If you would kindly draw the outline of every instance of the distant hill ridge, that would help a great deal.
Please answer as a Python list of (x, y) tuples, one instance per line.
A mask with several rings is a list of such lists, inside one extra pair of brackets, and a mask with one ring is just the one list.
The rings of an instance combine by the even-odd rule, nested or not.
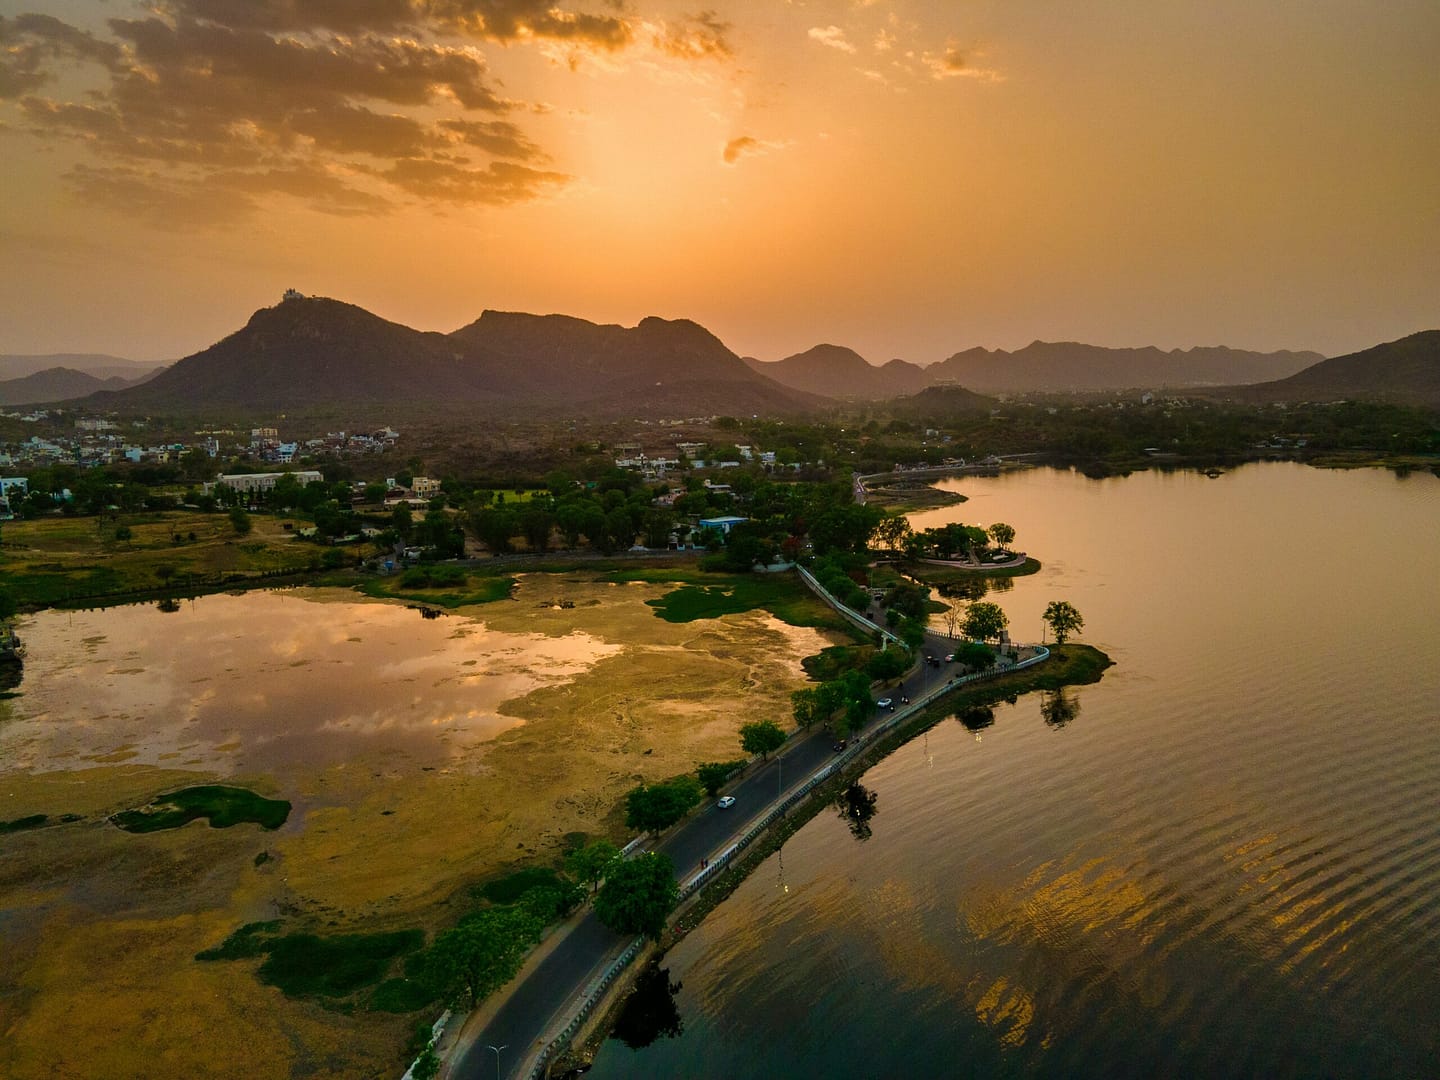
[(573, 317), (485, 311), (478, 320), (450, 334), (417, 331), (341, 301), (324, 298), (289, 296), (278, 305), (257, 311), (244, 327), (207, 349), (179, 361), (145, 385), (107, 396), (109, 406), (190, 410), (212, 407), (281, 409), (317, 406), (398, 403), (470, 407), (485, 415), (522, 408), (535, 415), (553, 413), (607, 416), (657, 416), (804, 412), (822, 402), (756, 374), (703, 327), (687, 320), (644, 319), (634, 328), (597, 324)]
[[(191, 412), (217, 408), (275, 410), (405, 404), (477, 414), (607, 418), (801, 414), (845, 398), (869, 400), (914, 396), (939, 387), (962, 392), (927, 396), (924, 407), (983, 408), (986, 393), (1216, 387), (1239, 391), (1242, 382), (1281, 386), (1284, 395), (1380, 396), (1398, 400), (1435, 401), (1435, 330), (1331, 362), (1303, 352), (1258, 353), (1220, 347), (1111, 349), (1071, 342), (1035, 342), (1016, 352), (972, 348), (926, 368), (898, 359), (877, 367), (843, 345), (824, 344), (777, 362), (741, 359), (708, 330), (691, 320), (647, 317), (631, 328), (573, 317), (485, 310), (477, 320), (449, 334), (416, 330), (338, 300), (288, 293), (282, 303), (256, 311), (242, 328), (138, 385), (94, 395), (86, 401), (97, 408)], [(74, 373), (46, 377), (69, 380), (48, 401), (73, 392)]]
[(1217, 346), (1164, 351), (1156, 347), (1110, 348), (1079, 343), (1036, 341), (1014, 352), (976, 348), (960, 352), (925, 370), (934, 378), (945, 377), (983, 392), (1096, 391), (1138, 388), (1155, 389), (1256, 382), (1288, 376), (1324, 359), (1319, 353), (1286, 351), (1263, 353)]
[(0, 354), (0, 381), (8, 381), (58, 368), (63, 368), (84, 373), (100, 379), (118, 378), (131, 380), (142, 377), (162, 368), (163, 364), (131, 360), (105, 354), (79, 353), (60, 353), (56, 354)]
[(115, 376), (101, 377), (86, 372), (65, 367), (54, 367), (16, 378), (0, 380), (0, 406), (29, 405), (67, 401), (87, 396), (101, 390), (119, 390), (142, 383), (150, 374), (127, 378)]

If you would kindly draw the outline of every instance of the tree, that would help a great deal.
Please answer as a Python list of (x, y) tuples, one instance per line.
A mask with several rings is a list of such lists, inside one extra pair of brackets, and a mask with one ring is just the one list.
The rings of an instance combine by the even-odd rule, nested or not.
[(702, 764), (697, 767), (697, 776), (707, 796), (712, 797), (718, 794), (719, 790), (733, 773), (747, 764), (743, 761), (707, 763)]
[(435, 1080), (439, 1073), (442, 1064), (441, 1060), (435, 1050), (432, 1042), (425, 1047), (412, 1066), (410, 1073), (413, 1080)]
[(236, 506), (229, 511), (229, 520), (233, 530), (239, 536), (244, 536), (249, 534), (252, 528), (251, 520), (247, 512), (241, 507)]
[(573, 851), (565, 857), (565, 870), (578, 881), (589, 886), (593, 892), (621, 858), (619, 849), (607, 840), (599, 839)]
[(160, 564), (155, 567), (154, 572), (163, 585), (168, 585), (169, 580), (176, 574), (176, 567), (169, 564)]
[(912, 533), (908, 519), (902, 515), (883, 518), (875, 527), (871, 536), (871, 543), (877, 546), (882, 545), (892, 551), (896, 551), (903, 547)]
[(655, 852), (647, 852), (632, 860), (619, 864), (610, 874), (595, 899), (595, 912), (605, 925), (619, 933), (644, 934), (657, 941), (665, 928), (666, 920), (678, 903), (679, 895), (673, 864), (669, 857)]
[(823, 719), (823, 715), (820, 711), (821, 703), (821, 697), (817, 690), (812, 688), (802, 688), (792, 692), (791, 697), (793, 717), (798, 727), (807, 729), (818, 719)]
[(996, 664), (996, 655), (993, 649), (980, 642), (966, 642), (958, 647), (954, 654), (956, 661), (971, 669), (978, 670), (988, 670)]
[(701, 788), (696, 779), (687, 775), (666, 782), (652, 785), (642, 784), (631, 790), (626, 797), (626, 826), (645, 832), (658, 834), (683, 818), (701, 799)]
[(768, 759), (768, 754), (783, 745), (786, 740), (786, 735), (778, 725), (768, 719), (744, 724), (740, 729), (741, 747), (749, 754), (760, 754), (763, 759)]
[(996, 604), (983, 601), (977, 601), (969, 605), (962, 627), (964, 634), (971, 639), (983, 641), (999, 637), (1000, 633), (1008, 626), (1008, 618), (1002, 609)]
[(1077, 609), (1067, 601), (1052, 601), (1047, 605), (1042, 618), (1050, 627), (1057, 645), (1064, 645), (1069, 636), (1082, 630), (1085, 622)]
[(414, 524), (413, 515), (409, 503), (401, 502), (396, 504), (391, 513), (390, 527), (402, 541), (408, 540), (412, 533)]
[(532, 914), (518, 907), (498, 907), (477, 912), (438, 937), (427, 952), (426, 971), (437, 990), (453, 1003), (468, 997), (470, 1008), (514, 977), (529, 946), (538, 940), (543, 926)]
[(951, 604), (946, 610), (942, 617), (946, 626), (947, 634), (952, 638), (956, 637), (961, 621), (961, 617), (959, 609), (957, 605)]
[(1000, 548), (1008, 548), (1015, 538), (1016, 533), (1013, 527), (1004, 523), (996, 523), (991, 525), (987, 531), (989, 535)]
[(913, 661), (908, 650), (897, 645), (875, 653), (866, 664), (866, 673), (872, 680), (883, 681), (898, 678), (908, 671)]

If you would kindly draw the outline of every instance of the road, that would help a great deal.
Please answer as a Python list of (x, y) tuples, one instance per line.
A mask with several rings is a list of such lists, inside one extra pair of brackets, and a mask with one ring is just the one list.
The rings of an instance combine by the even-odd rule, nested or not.
[[(543, 1048), (543, 1039), (562, 1009), (633, 940), (606, 929), (591, 910), (537, 967), (511, 989), (495, 1015), (464, 1053), (450, 1063), (446, 1075), (455, 1080), (508, 1080), (521, 1075), (520, 1068)], [(822, 727), (797, 733), (787, 744), (782, 755), (750, 765), (746, 774), (724, 792), (736, 798), (736, 805), (722, 810), (712, 802), (679, 826), (653, 848), (672, 858), (680, 881), (685, 882), (700, 868), (701, 860), (715, 857), (778, 802), (782, 793), (800, 784), (835, 757), (832, 739)], [(902, 681), (880, 693), (899, 703), (902, 697), (916, 698), (950, 676), (945, 667), (921, 664)], [(954, 647), (948, 639), (930, 635), (923, 650), (940, 659)], [(499, 1056), (497, 1078), (497, 1056), (490, 1047), (504, 1047)]]

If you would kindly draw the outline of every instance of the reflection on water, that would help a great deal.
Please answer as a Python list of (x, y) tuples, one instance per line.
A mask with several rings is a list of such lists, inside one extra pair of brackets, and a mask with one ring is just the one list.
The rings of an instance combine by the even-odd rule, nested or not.
[(1055, 728), (1063, 727), (1075, 719), (1080, 712), (1079, 693), (1072, 688), (1063, 688), (1052, 691), (1041, 691), (1040, 696), (1040, 713), (1045, 722)]
[(679, 1037), (683, 1032), (683, 1023), (674, 997), (682, 988), (681, 983), (669, 981), (669, 969), (662, 969), (656, 964), (650, 964), (637, 978), (613, 1031), (613, 1037), (621, 1041), (632, 1050), (641, 1049), (650, 1045), (658, 1039)]
[(953, 482), (971, 502), (913, 516), (917, 528), (955, 520), (1009, 521), (1045, 568), (997, 597), (1018, 640), (1039, 640), (1046, 603), (1067, 599), (1086, 617), (1085, 635), (1118, 661), (1099, 685), (1025, 697), (939, 725), (862, 777), (886, 809), (883, 839), (858, 845), (841, 814), (821, 813), (785, 843), (783, 892), (763, 867), (667, 956), (686, 1033), (638, 1052), (607, 1042), (591, 1075), (603, 1079), (631, 1076), (1433, 1076), (1440, 1053), (1440, 774), (1440, 480), (1267, 464), (1218, 477), (1152, 473), (1099, 481), (1053, 470)]
[(366, 752), (387, 750), (442, 761), (521, 722), (498, 711), (501, 703), (547, 684), (566, 680), (620, 649), (581, 633), (557, 636), (499, 633), (470, 618), (425, 620), (400, 605), (354, 602), (348, 594), (292, 591), (208, 596), (165, 607), (141, 605), (82, 612), (44, 612), (27, 621), (28, 660), (25, 679), (0, 743), (7, 767), (77, 768), (96, 763), (171, 764), (233, 772), (283, 769), (287, 764), (315, 765), (352, 760)]
[(857, 782), (851, 784), (837, 797), (835, 805), (841, 819), (846, 822), (852, 834), (857, 840), (864, 841), (870, 839), (872, 832), (871, 822), (876, 813), (878, 795)]

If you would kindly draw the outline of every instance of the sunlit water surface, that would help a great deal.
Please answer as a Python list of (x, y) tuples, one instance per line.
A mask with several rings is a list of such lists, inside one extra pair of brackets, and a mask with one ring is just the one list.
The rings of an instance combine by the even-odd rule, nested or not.
[(1045, 602), (1068, 598), (1086, 617), (1084, 639), (1105, 649), (1119, 666), (1060, 702), (1033, 694), (997, 709), (994, 725), (974, 734), (950, 719), (869, 771), (862, 783), (878, 796), (869, 839), (860, 840), (834, 811), (815, 818), (665, 959), (678, 1013), (630, 1031), (637, 1050), (614, 1038), (602, 1048), (591, 1077), (1234, 1076), (1424, 1077), (1440, 1073), (1440, 479), (1274, 465), (1243, 467), (1219, 478), (1155, 472), (1102, 481), (1046, 470), (948, 483), (971, 497), (965, 505), (914, 515), (914, 525), (1008, 522), (1045, 570), (995, 594), (1019, 640), (1039, 637)]
[(28, 650), (22, 696), (5, 704), (5, 722), (0, 725), (0, 763), (7, 769), (77, 768), (121, 762), (236, 772), (277, 772), (343, 762), (374, 754), (403, 754), (419, 760), (449, 759), (522, 722), (499, 711), (502, 703), (539, 687), (572, 678), (621, 648), (580, 632), (557, 637), (499, 632), (460, 615), (429, 619), (399, 604), (356, 602), (352, 593), (318, 589), (203, 596), (167, 613), (154, 605), (37, 614), (21, 627)]

